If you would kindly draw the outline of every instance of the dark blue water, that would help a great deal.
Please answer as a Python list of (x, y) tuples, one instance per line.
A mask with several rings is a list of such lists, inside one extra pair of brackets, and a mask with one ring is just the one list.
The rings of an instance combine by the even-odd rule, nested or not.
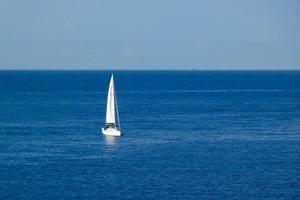
[(106, 95), (110, 72), (92, 71), (0, 71), (0, 199), (194, 199), (300, 199), (300, 72), (169, 72), (119, 71), (115, 72), (117, 93), (121, 123), (124, 135), (118, 138), (107, 138), (99, 133), (104, 121)]

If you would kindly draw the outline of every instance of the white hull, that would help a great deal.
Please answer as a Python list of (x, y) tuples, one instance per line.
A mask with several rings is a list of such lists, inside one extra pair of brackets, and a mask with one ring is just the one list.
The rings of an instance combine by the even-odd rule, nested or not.
[(104, 135), (113, 136), (121, 136), (121, 134), (120, 130), (119, 130), (115, 128), (108, 128), (106, 129), (102, 128), (102, 132)]

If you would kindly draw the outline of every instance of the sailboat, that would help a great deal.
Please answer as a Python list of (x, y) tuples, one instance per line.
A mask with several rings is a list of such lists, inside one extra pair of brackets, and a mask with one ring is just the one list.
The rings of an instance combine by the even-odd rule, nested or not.
[(120, 126), (119, 115), (117, 106), (116, 91), (115, 93), (114, 79), (113, 74), (112, 74), (109, 85), (107, 100), (106, 115), (106, 121), (105, 126), (106, 127), (102, 128), (102, 133), (106, 135), (113, 136), (121, 136), (121, 131)]

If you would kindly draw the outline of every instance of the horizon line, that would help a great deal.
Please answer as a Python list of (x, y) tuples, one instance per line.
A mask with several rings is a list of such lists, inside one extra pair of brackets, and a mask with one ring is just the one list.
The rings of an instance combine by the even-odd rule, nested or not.
[(284, 69), (280, 68), (280, 69), (236, 69), (199, 69), (195, 68), (187, 69), (162, 69), (133, 69), (122, 69), (118, 68), (110, 69), (99, 69), (89, 68), (85, 69), (79, 68), (78, 69), (74, 68), (53, 68), (55, 69), (47, 68), (38, 69), (28, 68), (21, 69), (15, 68), (9, 69), (7, 68), (3, 68), (5, 69), (0, 69), (0, 71), (300, 71), (300, 69), (296, 69), (292, 68)]

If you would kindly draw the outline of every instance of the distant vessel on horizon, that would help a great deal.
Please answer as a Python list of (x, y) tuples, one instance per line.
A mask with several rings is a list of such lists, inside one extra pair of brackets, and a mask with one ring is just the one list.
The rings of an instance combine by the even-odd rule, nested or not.
[(106, 115), (105, 127), (103, 129), (102, 127), (102, 132), (104, 135), (115, 136), (121, 136), (121, 133), (119, 116), (117, 104), (116, 93), (115, 91), (114, 80), (113, 74), (112, 74), (109, 85), (107, 100)]

